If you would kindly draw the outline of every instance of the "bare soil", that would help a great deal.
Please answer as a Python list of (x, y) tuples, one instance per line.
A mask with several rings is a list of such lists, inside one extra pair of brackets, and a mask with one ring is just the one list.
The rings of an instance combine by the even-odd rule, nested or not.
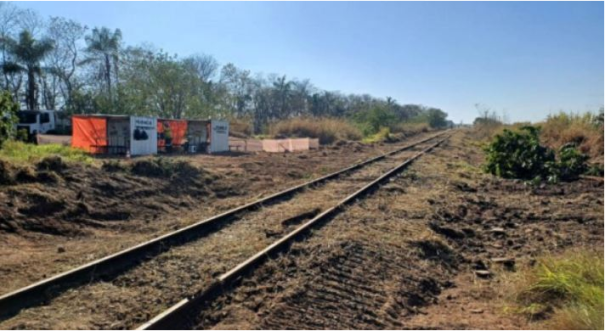
[[(0, 293), (6, 293), (44, 278), (118, 251), (170, 231), (308, 180), (318, 177), (391, 150), (406, 143), (366, 145), (352, 142), (342, 142), (336, 145), (300, 153), (278, 154), (267, 153), (181, 156), (168, 158), (186, 161), (197, 169), (187, 167), (168, 176), (158, 174), (144, 166), (145, 162), (156, 158), (137, 158), (117, 164), (115, 159), (100, 160), (91, 166), (71, 164), (60, 161), (23, 167), (0, 162), (0, 281), (3, 285)], [(135, 162), (144, 164), (135, 171), (129, 171)]]
[[(484, 175), (479, 168), (483, 158), (479, 147), (466, 132), (457, 132), (448, 142), (418, 160), (407, 170), (367, 198), (351, 206), (283, 254), (267, 262), (234, 288), (192, 317), (191, 327), (223, 329), (395, 329), (424, 328), (519, 329), (534, 327), (523, 316), (504, 314), (505, 301), (499, 288), (501, 277), (514, 272), (518, 266), (535, 263), (535, 256), (581, 246), (592, 248), (603, 247), (603, 182), (585, 179), (576, 182), (534, 186)], [(316, 177), (394, 148), (401, 144), (368, 146), (357, 144), (343, 144), (300, 154), (269, 154), (186, 157), (197, 168), (203, 181), (192, 186), (192, 194), (184, 181), (175, 196), (156, 187), (157, 194), (165, 200), (166, 210), (146, 215), (145, 207), (123, 220), (90, 219), (96, 226), (78, 225), (77, 230), (59, 234), (28, 231), (22, 226), (13, 232), (0, 232), (0, 248), (0, 280), (6, 281), (6, 291), (135, 243), (303, 181)], [(216, 277), (394, 164), (384, 163), (347, 176), (346, 180), (330, 183), (295, 196), (289, 204), (267, 206), (198, 241), (171, 250), (121, 275), (64, 293), (45, 306), (28, 309), (16, 317), (0, 322), (0, 328), (32, 329), (37, 328), (134, 328), (184, 297), (204, 288)], [(133, 180), (145, 180), (146, 186), (167, 184), (165, 179), (128, 173), (119, 174)], [(115, 197), (116, 206), (138, 210), (138, 206), (158, 199), (131, 201)], [(41, 184), (30, 183), (0, 187), (0, 195), (12, 188)], [(170, 205), (171, 199), (188, 201), (187, 196), (194, 202), (189, 205)], [(111, 178), (120, 173), (97, 168)], [(93, 211), (100, 207), (87, 201)], [(88, 177), (101, 176), (95, 172)]]
[(603, 182), (587, 180), (534, 187), (519, 182), (503, 180), (482, 174), (478, 168), (482, 159), (478, 146), (461, 131), (445, 145), (418, 160), (408, 171), (372, 196), (349, 208), (302, 242), (295, 244), (289, 252), (270, 261), (254, 272), (233, 290), (202, 309), (193, 324), (198, 328), (233, 329), (409, 329), (520, 329), (536, 327), (522, 316), (505, 313), (505, 302), (500, 288), (501, 276), (514, 272), (518, 266), (534, 263), (536, 256), (582, 246), (593, 250), (603, 246)]
[[(201, 239), (170, 250), (112, 279), (71, 290), (55, 298), (47, 305), (24, 310), (19, 315), (0, 324), (4, 328), (52, 329), (97, 328), (133, 328), (153, 317), (190, 294), (207, 288), (215, 277), (240, 263), (298, 225), (331, 206), (415, 153), (413, 150), (400, 153), (395, 157), (370, 165), (327, 184), (306, 191), (281, 204), (269, 205), (259, 210), (245, 215), (228, 226)], [(42, 320), (36, 316), (53, 316)]]

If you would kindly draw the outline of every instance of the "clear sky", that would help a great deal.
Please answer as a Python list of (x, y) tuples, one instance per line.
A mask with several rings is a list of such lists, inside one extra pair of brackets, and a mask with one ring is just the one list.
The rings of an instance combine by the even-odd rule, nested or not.
[(561, 110), (576, 111), (596, 110), (604, 104), (604, 2), (528, 2), (524, 3), (448, 2), (407, 3), (378, 2), (284, 3), (98, 2), (30, 2), (15, 4), (20, 7), (34, 9), (44, 16), (62, 16), (76, 20), (90, 27), (103, 26), (122, 29), (125, 43), (134, 45), (149, 42), (166, 51), (184, 56), (195, 53), (212, 54), (222, 65), (232, 61), (236, 66), (256, 72), (285, 74), (293, 78), (307, 78), (319, 88), (347, 93), (368, 93), (378, 97), (392, 97), (402, 103), (416, 103), (439, 107), (448, 112), (454, 121), (471, 121), (479, 114), (473, 105), (480, 103), (500, 112), (505, 111), (513, 121), (542, 119), (550, 113)]

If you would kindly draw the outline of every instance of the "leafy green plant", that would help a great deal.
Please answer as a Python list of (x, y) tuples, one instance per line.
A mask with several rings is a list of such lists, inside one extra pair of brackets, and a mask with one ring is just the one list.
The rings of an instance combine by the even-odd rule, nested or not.
[(577, 179), (580, 175), (588, 171), (587, 161), (589, 157), (581, 153), (576, 149), (575, 145), (568, 144), (563, 146), (560, 150), (559, 155), (559, 160), (557, 165), (560, 179), (565, 181)]
[(491, 143), (484, 148), (486, 155), (485, 171), (500, 177), (528, 180), (535, 183), (545, 180), (552, 182), (575, 180), (588, 170), (587, 162), (588, 157), (578, 151), (574, 145), (565, 145), (560, 149), (557, 161), (554, 151), (540, 144), (540, 128), (531, 126), (524, 126), (518, 131), (513, 131), (506, 129), (500, 134), (495, 136)]
[(13, 101), (9, 92), (2, 92), (0, 95), (0, 148), (5, 141), (13, 138), (15, 134), (15, 125), (18, 120), (17, 113), (19, 109), (18, 104)]
[(383, 128), (390, 128), (397, 120), (396, 115), (389, 109), (385, 107), (377, 106), (367, 111), (356, 114), (355, 119), (363, 133), (366, 137), (377, 133)]
[(505, 178), (517, 178), (521, 179), (532, 180), (537, 177), (541, 178), (546, 176), (545, 167), (550, 166), (555, 162), (555, 154), (547, 148), (540, 145), (539, 140), (539, 131), (536, 127), (527, 126), (518, 131), (504, 130), (502, 134), (495, 136), (493, 140), (485, 149), (487, 157), (485, 167), (486, 171), (497, 176)]

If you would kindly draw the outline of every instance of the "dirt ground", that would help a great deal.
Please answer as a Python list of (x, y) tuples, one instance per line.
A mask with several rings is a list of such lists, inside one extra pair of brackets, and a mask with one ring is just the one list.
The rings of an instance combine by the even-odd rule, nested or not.
[(590, 180), (532, 187), (519, 182), (498, 179), (481, 173), (478, 167), (482, 160), (479, 147), (463, 132), (459, 132), (446, 144), (420, 159), (406, 172), (369, 198), (351, 207), (308, 237), (306, 241), (296, 243), (289, 252), (271, 260), (242, 281), (237, 287), (202, 310), (191, 325), (205, 329), (402, 329), (520, 329), (540, 327), (539, 321), (530, 323), (525, 317), (505, 313), (506, 303), (501, 286), (502, 279), (523, 265), (534, 263), (537, 256), (582, 246), (592, 249), (603, 249), (603, 182)]
[(128, 247), (166, 232), (195, 222), (302, 182), (309, 180), (394, 149), (414, 139), (393, 144), (366, 145), (357, 143), (343, 142), (307, 152), (283, 154), (272, 153), (181, 156), (173, 159), (187, 161), (195, 167), (181, 166), (169, 174), (158, 173), (149, 161), (157, 158), (138, 158), (118, 164), (112, 159), (99, 160), (94, 166), (79, 166), (54, 160), (46, 161), (28, 168), (2, 169), (4, 175), (0, 183), (0, 281), (3, 285), (0, 293), (5, 293), (84, 263)]
[[(522, 316), (504, 313), (506, 303), (500, 286), (502, 279), (520, 266), (534, 263), (537, 256), (580, 246), (597, 249), (603, 246), (603, 182), (590, 180), (533, 187), (521, 182), (497, 179), (482, 173), (479, 168), (483, 158), (478, 145), (463, 131), (457, 133), (446, 143), (418, 160), (407, 170), (368, 198), (351, 206), (302, 241), (295, 243), (288, 252), (270, 260), (233, 289), (192, 317), (191, 327), (209, 329), (302, 329), (427, 329), (519, 329), (537, 327)], [(107, 195), (123, 208), (133, 211), (127, 219), (111, 220), (90, 219), (96, 226), (77, 223), (76, 231), (57, 234), (28, 231), (23, 227), (0, 233), (0, 240), (14, 245), (3, 245), (0, 254), (0, 279), (8, 284), (3, 290), (8, 291), (87, 260), (96, 258), (163, 232), (185, 225), (275, 191), (343, 167), (394, 148), (399, 145), (365, 146), (357, 144), (344, 144), (302, 154), (267, 154), (232, 156), (197, 156), (188, 158), (201, 169), (194, 185), (183, 182), (177, 193), (159, 187), (166, 179), (99, 169), (82, 177), (93, 178), (106, 172), (110, 182), (121, 176), (126, 180), (143, 181), (139, 189), (154, 190), (167, 209), (155, 213), (134, 207), (159, 200), (143, 194), (130, 205), (118, 196)], [(55, 299), (51, 305), (27, 309), (15, 318), (0, 322), (0, 328), (32, 329), (41, 328), (134, 328), (190, 293), (203, 289), (216, 277), (289, 231), (392, 165), (387, 162), (350, 175), (345, 180), (331, 183), (296, 195), (286, 209), (282, 204), (267, 206), (196, 242), (175, 248), (114, 278), (66, 292)], [(0, 195), (15, 187), (39, 186), (40, 182), (0, 187)], [(90, 210), (100, 210), (100, 206), (86, 200)], [(178, 205), (183, 201), (193, 201), (187, 205)], [(413, 153), (401, 154), (400, 160)]]
[[(411, 150), (398, 154), (394, 157), (365, 167), (319, 187), (306, 190), (283, 203), (265, 206), (259, 210), (246, 214), (228, 226), (201, 239), (172, 249), (113, 278), (74, 289), (58, 296), (47, 305), (24, 310), (19, 315), (0, 324), (0, 328), (57, 329), (91, 328), (110, 329), (133, 328), (158, 314), (191, 293), (206, 289), (214, 277), (232, 268), (294, 228), (337, 202), (415, 153)], [(52, 316), (39, 320), (38, 316)], [(425, 147), (435, 142), (426, 142)]]

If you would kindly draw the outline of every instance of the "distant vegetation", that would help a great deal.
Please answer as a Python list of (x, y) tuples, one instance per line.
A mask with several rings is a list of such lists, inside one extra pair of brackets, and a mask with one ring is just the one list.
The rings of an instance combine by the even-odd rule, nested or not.
[(604, 328), (604, 268), (603, 252), (578, 251), (563, 255), (540, 259), (534, 267), (521, 271), (512, 281), (512, 299), (514, 304), (513, 311), (526, 315), (534, 321), (543, 321), (544, 327), (562, 330), (599, 330)]
[[(182, 58), (169, 52), (147, 45), (124, 45), (121, 31), (100, 27), (90, 29), (82, 23), (60, 17), (42, 18), (30, 10), (20, 10), (10, 3), (0, 3), (0, 42), (2, 70), (0, 89), (8, 91), (19, 107), (31, 109), (58, 109), (70, 114), (93, 113), (150, 115), (166, 118), (227, 118), (239, 123), (248, 123), (249, 129), (239, 133), (267, 134), (275, 122), (286, 121), (281, 127), (291, 127), (294, 117), (339, 119), (353, 124), (366, 136), (374, 135), (384, 128), (392, 130), (400, 123), (426, 123), (432, 127), (445, 127), (447, 114), (437, 108), (401, 104), (390, 98), (383, 99), (364, 94), (346, 94), (319, 89), (308, 80), (290, 79), (284, 75), (271, 74), (266, 76), (255, 74), (229, 63), (221, 66), (212, 56), (201, 54)], [(330, 140), (322, 127), (313, 131), (322, 131), (322, 140)], [(302, 129), (290, 130), (300, 134)]]

